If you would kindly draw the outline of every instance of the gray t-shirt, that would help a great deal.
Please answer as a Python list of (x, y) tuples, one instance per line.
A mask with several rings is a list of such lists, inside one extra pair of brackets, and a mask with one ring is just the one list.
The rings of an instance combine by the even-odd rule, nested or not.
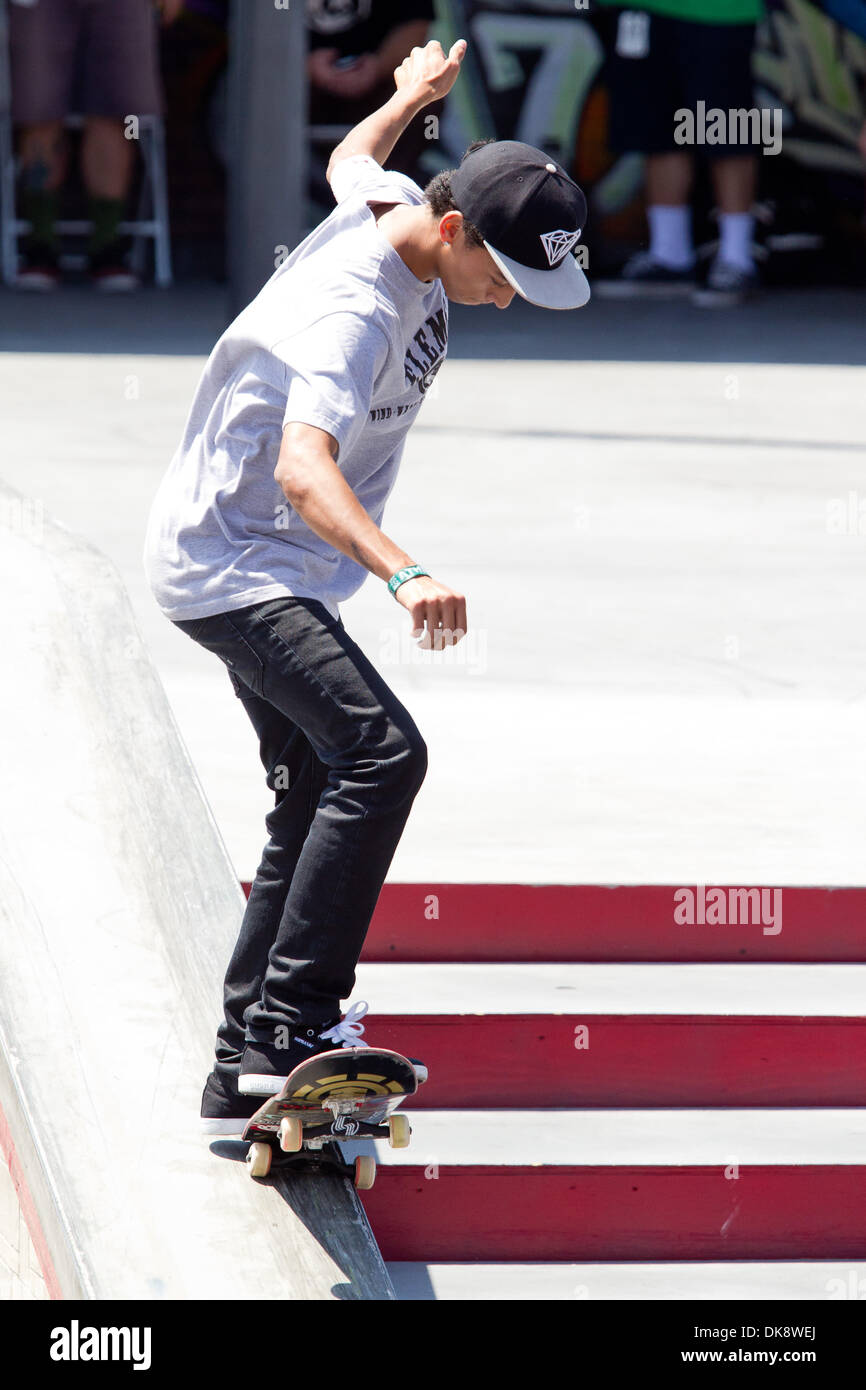
[(333, 186), (338, 206), (288, 257), (216, 344), (200, 380), (181, 443), (154, 499), (147, 530), (144, 564), (155, 599), (168, 618), (189, 620), (239, 608), (288, 594), (319, 599), (338, 617), (338, 604), (358, 589), (369, 571), (320, 539), (291, 507), (274, 477), (284, 426), (299, 421), (328, 431), (339, 443), (337, 464), (360, 502), (378, 526), (395, 482), (407, 432), (445, 355), (449, 308), (439, 280), (420, 282), (379, 229), (369, 203), (422, 203), (422, 190), (408, 177), (382, 169), (371, 158), (356, 155), (337, 165)]

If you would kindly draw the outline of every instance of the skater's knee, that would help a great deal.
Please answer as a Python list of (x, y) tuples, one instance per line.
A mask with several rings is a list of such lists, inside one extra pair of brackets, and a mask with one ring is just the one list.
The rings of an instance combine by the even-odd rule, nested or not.
[(352, 780), (374, 782), (380, 786), (386, 785), (402, 796), (414, 796), (424, 780), (428, 764), (428, 752), (426, 743), (411, 718), (406, 713), (403, 718), (383, 717), (374, 724), (366, 727), (351, 748), (340, 755), (337, 767)]
[(424, 781), (428, 765), (428, 750), (425, 742), (415, 725), (400, 728), (399, 735), (394, 737), (391, 748), (383, 769), (386, 775), (408, 795), (414, 796)]
[(428, 751), (426, 743), (418, 731), (416, 730), (415, 735), (410, 745), (410, 760), (413, 777), (416, 783), (416, 791), (424, 781), (428, 766)]

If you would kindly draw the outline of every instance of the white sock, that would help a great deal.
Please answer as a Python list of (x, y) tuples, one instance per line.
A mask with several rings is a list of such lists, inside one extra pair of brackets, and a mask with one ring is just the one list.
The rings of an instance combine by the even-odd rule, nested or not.
[(646, 208), (650, 231), (650, 253), (656, 261), (672, 269), (683, 270), (691, 268), (695, 260), (691, 229), (691, 211), (688, 206), (652, 205)]
[(754, 216), (750, 213), (729, 213), (719, 212), (720, 238), (718, 255), (720, 260), (746, 271), (754, 269), (752, 246), (754, 231)]

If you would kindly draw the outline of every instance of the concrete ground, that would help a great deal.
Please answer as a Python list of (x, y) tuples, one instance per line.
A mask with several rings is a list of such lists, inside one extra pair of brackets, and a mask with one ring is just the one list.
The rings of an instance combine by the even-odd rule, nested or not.
[[(452, 312), (451, 355), (412, 433), (384, 529), (437, 576), (467, 591), (470, 633), (451, 653), (420, 653), (410, 639), (408, 616), (372, 577), (343, 609), (344, 622), (413, 714), (430, 746), (430, 770), (391, 868), (392, 879), (849, 885), (864, 883), (866, 748), (862, 734), (866, 681), (866, 298), (861, 292), (779, 292), (740, 311), (706, 313), (685, 304), (630, 305), (597, 299), (578, 314), (551, 314), (522, 305)], [(0, 293), (1, 478), (37, 502), (20, 524), (37, 524), (39, 506), (89, 539), (117, 563), (239, 875), (255, 872), (268, 803), (253, 736), (220, 665), (165, 622), (147, 591), (139, 557), (149, 503), (177, 442), (202, 362), (226, 322), (221, 289), (196, 287), (113, 300), (70, 288), (48, 299)]]

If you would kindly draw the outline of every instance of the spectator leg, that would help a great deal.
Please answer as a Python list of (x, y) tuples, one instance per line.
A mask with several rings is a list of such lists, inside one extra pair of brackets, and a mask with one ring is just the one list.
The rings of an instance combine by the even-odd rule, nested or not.
[(90, 202), (90, 214), (93, 226), (89, 249), (92, 256), (117, 242), (119, 224), (124, 216), (134, 165), (134, 142), (125, 138), (123, 121), (119, 118), (90, 116), (85, 123), (82, 150), (82, 174)]
[(753, 246), (754, 232), (754, 217), (751, 211), (757, 188), (757, 160), (752, 156), (739, 156), (714, 161), (712, 171), (714, 188), (719, 216), (720, 239), (718, 259), (745, 272), (754, 272)]
[(20, 193), (20, 211), (23, 218), (31, 223), (30, 244), (56, 248), (57, 240), (55, 226), (58, 213), (59, 191), (65, 179), (67, 166), (67, 149), (62, 121), (51, 121), (22, 126), (19, 145)]
[(690, 154), (678, 152), (652, 155), (647, 158), (647, 213), (650, 232), (650, 253), (655, 261), (672, 269), (685, 270), (692, 268), (694, 260), (690, 202), (694, 170), (693, 160)]
[(648, 156), (646, 164), (646, 179), (647, 201), (649, 205), (684, 206), (690, 202), (693, 178), (693, 157), (686, 153), (667, 153)]
[(757, 180), (757, 160), (753, 155), (714, 160), (712, 168), (713, 184), (717, 207), (721, 213), (749, 213), (755, 198)]
[(134, 142), (125, 138), (123, 119), (115, 117), (89, 116), (85, 123), (82, 151), (82, 173), (88, 193), (97, 198), (125, 200), (129, 191), (134, 163)]

